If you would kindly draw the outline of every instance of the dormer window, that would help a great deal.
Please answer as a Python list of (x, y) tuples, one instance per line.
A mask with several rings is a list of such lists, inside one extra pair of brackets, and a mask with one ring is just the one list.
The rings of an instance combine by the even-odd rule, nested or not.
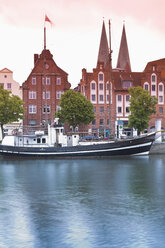
[(122, 88), (127, 88), (127, 89), (131, 87), (133, 87), (133, 82), (132, 81), (124, 80), (122, 82)]

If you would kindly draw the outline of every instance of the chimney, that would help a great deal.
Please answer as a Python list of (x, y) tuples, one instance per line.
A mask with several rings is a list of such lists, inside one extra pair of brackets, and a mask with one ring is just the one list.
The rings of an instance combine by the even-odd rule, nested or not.
[(39, 57), (39, 55), (38, 54), (34, 54), (34, 67)]

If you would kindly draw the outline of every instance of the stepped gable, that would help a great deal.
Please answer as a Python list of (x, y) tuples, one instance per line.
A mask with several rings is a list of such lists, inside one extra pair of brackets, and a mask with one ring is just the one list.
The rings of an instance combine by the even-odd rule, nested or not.
[(109, 61), (109, 50), (107, 37), (105, 27), (104, 21), (103, 20), (102, 30), (100, 42), (98, 57), (97, 64), (97, 68), (99, 63), (104, 63), (104, 66), (105, 68)]
[(53, 55), (51, 54), (49, 50), (45, 49), (47, 50), (44, 49), (40, 55), (35, 54), (34, 57), (34, 67), (33, 72), (37, 71), (38, 72), (43, 72), (44, 64), (44, 63), (47, 64), (46, 67), (46, 71), (47, 73), (51, 73), (53, 70), (58, 71), (65, 74), (67, 77), (68, 73), (67, 73), (59, 67), (57, 65), (53, 59)]
[(125, 26), (126, 25), (123, 25), (123, 29), (122, 34), (120, 46), (118, 57), (117, 65), (117, 69), (125, 71), (127, 71), (131, 72), (131, 66), (130, 61), (128, 48), (126, 35)]
[(112, 79), (114, 82), (114, 90), (117, 91), (129, 91), (127, 90), (131, 87), (134, 87), (141, 86), (141, 82), (143, 77), (144, 77), (144, 73), (138, 72), (112, 72)]

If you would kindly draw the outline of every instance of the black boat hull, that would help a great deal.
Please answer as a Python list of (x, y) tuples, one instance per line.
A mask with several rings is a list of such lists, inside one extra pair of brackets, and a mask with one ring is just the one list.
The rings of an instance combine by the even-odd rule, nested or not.
[(153, 142), (155, 139), (155, 133), (146, 136), (129, 140), (125, 140), (112, 143), (107, 143), (88, 145), (84, 145), (65, 147), (26, 147), (12, 146), (0, 145), (0, 154), (11, 156), (27, 156), (44, 157), (65, 158), (72, 157), (70, 158), (79, 157), (102, 157), (117, 156), (140, 155), (144, 155), (149, 153), (151, 147)]

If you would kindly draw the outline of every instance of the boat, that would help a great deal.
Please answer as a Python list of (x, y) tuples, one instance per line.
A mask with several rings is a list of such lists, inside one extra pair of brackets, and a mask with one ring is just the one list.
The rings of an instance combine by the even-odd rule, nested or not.
[(79, 158), (83, 157), (86, 158), (101, 157), (120, 156), (141, 155), (145, 155), (149, 154), (150, 149), (155, 139), (155, 133), (144, 135), (130, 139), (126, 139), (118, 141), (106, 141), (96, 140), (85, 142), (80, 140), (79, 134), (75, 132), (69, 135), (64, 134), (64, 126), (55, 122), (52, 126), (48, 125), (48, 133), (46, 134), (42, 131), (37, 131), (31, 134), (19, 134), (5, 136), (0, 145), (0, 154), (8, 156), (15, 156), (19, 157), (24, 156), (61, 158)]

